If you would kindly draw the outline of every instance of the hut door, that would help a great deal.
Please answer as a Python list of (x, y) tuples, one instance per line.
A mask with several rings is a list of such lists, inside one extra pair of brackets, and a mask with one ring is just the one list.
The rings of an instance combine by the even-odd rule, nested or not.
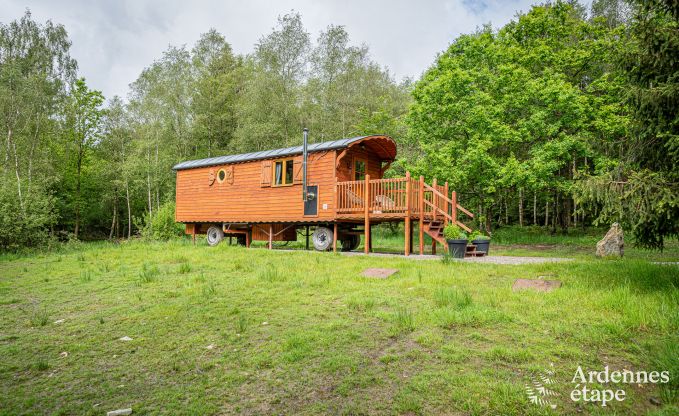
[(307, 185), (307, 191), (310, 196), (304, 203), (304, 216), (317, 216), (318, 200), (318, 185)]

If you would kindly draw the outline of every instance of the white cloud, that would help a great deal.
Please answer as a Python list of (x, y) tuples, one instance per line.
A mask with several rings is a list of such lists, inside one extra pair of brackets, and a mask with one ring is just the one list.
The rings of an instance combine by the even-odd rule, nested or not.
[(75, 0), (58, 1), (40, 0), (0, 0), (0, 21), (4, 23), (19, 18), (28, 7), (37, 21), (51, 20), (65, 26), (73, 43), (72, 56), (78, 60), (81, 75), (86, 77), (90, 86), (102, 90), (107, 97), (116, 95), (126, 96), (129, 84), (171, 44), (192, 46), (202, 33), (213, 27), (223, 34), (237, 53), (249, 53), (258, 39), (269, 32), (276, 22), (276, 16), (295, 10), (301, 13), (306, 27), (313, 37), (330, 24), (345, 25), (353, 42), (367, 44), (374, 60), (388, 67), (397, 78), (408, 76), (417, 77), (434, 61), (436, 54), (444, 50), (457, 35), (474, 31), (478, 27), (489, 22), (498, 28), (512, 19), (518, 11), (527, 11), (535, 0), (454, 0), (444, 1), (422, 0), (418, 2), (403, 0), (351, 0), (335, 1), (293, 0), (275, 1), (251, 0), (246, 2), (197, 0), (193, 1), (168, 0), (164, 1), (121, 0), (99, 1)]

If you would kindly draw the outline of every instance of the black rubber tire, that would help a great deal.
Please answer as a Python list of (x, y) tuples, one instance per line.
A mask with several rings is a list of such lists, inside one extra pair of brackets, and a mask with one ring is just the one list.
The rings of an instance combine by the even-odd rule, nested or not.
[(359, 247), (360, 243), (360, 236), (356, 235), (346, 235), (342, 241), (342, 246), (341, 250), (344, 252), (352, 251), (357, 249)]
[(208, 228), (207, 233), (207, 237), (206, 239), (209, 246), (216, 246), (222, 241), (224, 237), (224, 233), (221, 227), (213, 225)]
[(315, 250), (320, 251), (326, 251), (332, 248), (333, 238), (333, 232), (330, 228), (324, 227), (316, 227), (312, 235), (312, 242)]
[(361, 240), (359, 235), (351, 235), (351, 243), (350, 250), (352, 251), (358, 249), (358, 248), (360, 245)]

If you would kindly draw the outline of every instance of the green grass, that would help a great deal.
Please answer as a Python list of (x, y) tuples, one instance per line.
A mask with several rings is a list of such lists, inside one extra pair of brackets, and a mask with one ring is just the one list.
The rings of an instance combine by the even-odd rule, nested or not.
[[(672, 379), (667, 385), (625, 385), (627, 400), (602, 408), (589, 404), (582, 407), (583, 414), (676, 414), (679, 331), (679, 270), (676, 266), (656, 265), (642, 259), (602, 260), (580, 255), (571, 263), (514, 266), (335, 255), (331, 253), (272, 251), (221, 245), (213, 248), (179, 241), (167, 243), (89, 243), (54, 253), (0, 254), (0, 414), (99, 414), (129, 406), (138, 414), (473, 414), (541, 415), (579, 412), (569, 396), (576, 367), (671, 371)], [(558, 409), (554, 411), (529, 404), (524, 388), (531, 375), (554, 364)], [(512, 292), (514, 279), (541, 276), (562, 280), (563, 286), (552, 293)], [(367, 267), (394, 267), (400, 272), (386, 280), (365, 278), (360, 273)], [(664, 404), (655, 407), (649, 399), (657, 398)]]
[[(596, 244), (608, 231), (604, 228), (571, 228), (566, 235), (560, 231), (554, 235), (550, 235), (549, 228), (533, 226), (520, 227), (516, 226), (495, 228), (491, 241), (491, 255), (508, 256), (570, 257), (584, 259), (594, 259)], [(626, 235), (625, 250), (624, 258), (655, 261), (679, 261), (679, 241), (675, 239), (667, 239), (665, 249), (661, 251), (643, 249), (635, 246), (634, 240)], [(402, 226), (395, 231), (385, 226), (374, 227), (373, 236), (373, 247), (376, 251), (387, 252), (404, 252), (404, 239)], [(431, 238), (424, 234), (424, 248), (425, 254), (431, 254)], [(414, 253), (419, 253), (419, 247), (417, 225), (415, 225), (413, 247)], [(439, 245), (437, 253), (444, 254), (443, 250)], [(296, 243), (295, 247), (301, 247), (301, 243)]]

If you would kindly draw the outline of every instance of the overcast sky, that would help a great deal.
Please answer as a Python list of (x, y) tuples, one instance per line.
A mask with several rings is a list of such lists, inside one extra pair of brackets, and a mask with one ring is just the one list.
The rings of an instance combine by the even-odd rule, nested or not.
[(373, 59), (389, 68), (398, 80), (405, 76), (418, 77), (449, 44), (459, 34), (471, 32), (489, 21), (496, 29), (513, 19), (519, 11), (526, 11), (539, 0), (412, 0), (343, 0), (339, 1), (301, 0), (262, 1), (156, 0), (0, 0), (0, 22), (6, 23), (20, 17), (28, 7), (34, 18), (41, 22), (50, 19), (65, 26), (72, 41), (72, 56), (78, 61), (80, 73), (91, 87), (102, 90), (107, 98), (116, 94), (127, 98), (128, 85), (170, 45), (193, 45), (200, 35), (213, 27), (222, 33), (237, 53), (250, 53), (258, 39), (272, 30), (278, 16), (293, 10), (300, 12), (305, 26), (315, 40), (320, 31), (331, 24), (346, 26), (353, 44), (368, 44)]

